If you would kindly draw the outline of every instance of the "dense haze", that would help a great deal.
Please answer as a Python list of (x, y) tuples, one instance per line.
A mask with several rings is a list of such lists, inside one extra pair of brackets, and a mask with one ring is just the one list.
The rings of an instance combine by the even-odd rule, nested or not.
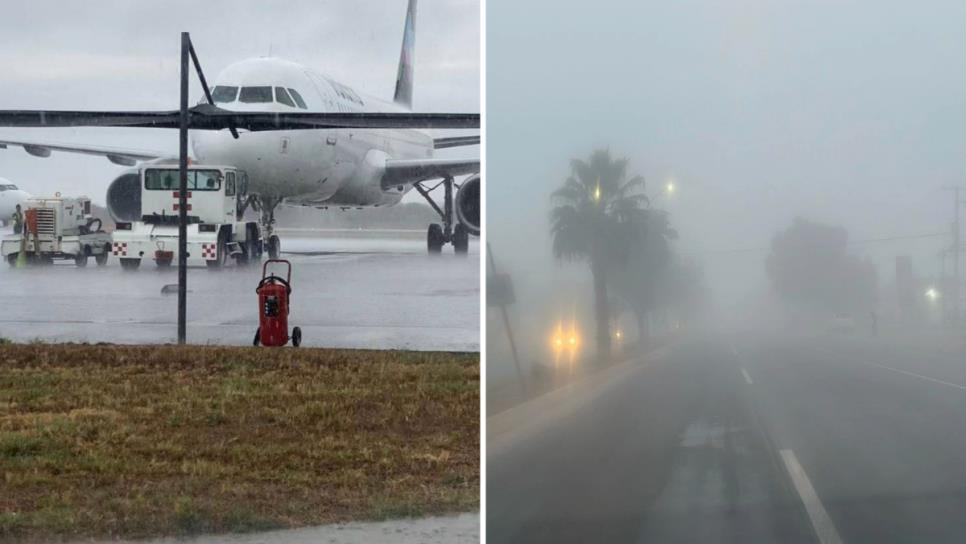
[[(323, 1), (295, 1), (282, 4), (247, 1), (80, 2), (45, 1), (5, 5), (0, 27), (3, 47), (0, 51), (0, 109), (177, 109), (180, 31), (189, 31), (207, 77), (211, 82), (224, 67), (241, 59), (271, 55), (297, 61), (375, 97), (391, 98), (394, 87), (406, 7), (406, 0), (357, 2)], [(421, 0), (418, 8), (414, 104), (418, 111), (479, 111), (480, 61), (479, 3), (475, 0)], [(83, 192), (102, 203), (108, 183), (123, 169), (101, 158), (55, 153), (50, 159), (33, 158), (18, 148), (0, 151), (0, 175), (34, 194)], [(177, 152), (177, 132), (134, 129), (1, 129), (0, 137), (105, 145), (164, 152)], [(473, 147), (447, 151), (443, 156), (464, 157), (477, 151)], [(192, 74), (191, 104), (202, 97), (200, 87)]]
[[(961, 128), (966, 120), (966, 82), (960, 62), (966, 53), (966, 38), (960, 30), (966, 7), (956, 2), (929, 3), (929, 7), (902, 2), (761, 2), (624, 3), (492, 2), (488, 3), (487, 178), (488, 237), (500, 266), (515, 274), (518, 303), (510, 308), (526, 361), (545, 356), (545, 336), (555, 316), (576, 310), (589, 319), (592, 301), (587, 264), (557, 265), (551, 256), (548, 232), (549, 195), (569, 175), (569, 161), (602, 146), (630, 159), (630, 172), (645, 175), (654, 206), (667, 209), (679, 236), (675, 251), (702, 263), (719, 316), (752, 318), (771, 290), (764, 268), (771, 238), (799, 217), (844, 228), (852, 241), (948, 232), (953, 210), (951, 195), (940, 188), (962, 182)], [(882, 293), (893, 285), (896, 255), (910, 255), (916, 273), (931, 279), (939, 273), (939, 251), (950, 243), (948, 236), (851, 245), (855, 257), (872, 263)], [(488, 320), (491, 381), (510, 376), (501, 321), (492, 314)], [(673, 178), (678, 189), (671, 199), (660, 195), (662, 186)]]

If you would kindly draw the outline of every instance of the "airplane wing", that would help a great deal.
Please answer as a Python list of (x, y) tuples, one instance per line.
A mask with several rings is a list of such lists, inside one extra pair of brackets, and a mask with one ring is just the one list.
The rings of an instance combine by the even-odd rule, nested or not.
[(0, 138), (0, 149), (11, 147), (21, 147), (29, 154), (40, 157), (49, 157), (52, 151), (67, 152), (103, 156), (113, 163), (124, 166), (133, 166), (139, 161), (150, 160), (166, 156), (161, 153), (147, 151), (133, 150), (104, 146), (79, 145), (63, 143), (53, 143), (19, 140), (13, 140)]
[(385, 172), (382, 179), (382, 187), (387, 188), (400, 185), (408, 185), (430, 179), (471, 174), (480, 172), (480, 159), (411, 159), (387, 160), (385, 164)]
[[(479, 128), (480, 114), (450, 113), (378, 113), (374, 112), (330, 113), (234, 112), (205, 103), (189, 108), (188, 128), (194, 130), (205, 130), (242, 129), (251, 131), (352, 128), (388, 128), (457, 129)], [(0, 127), (75, 127), (80, 126), (162, 128), (176, 129), (180, 127), (180, 111), (80, 111), (58, 110), (0, 110)]]
[(480, 144), (480, 135), (472, 135), (470, 136), (460, 136), (436, 138), (434, 140), (434, 149), (441, 149), (461, 146), (478, 145)]

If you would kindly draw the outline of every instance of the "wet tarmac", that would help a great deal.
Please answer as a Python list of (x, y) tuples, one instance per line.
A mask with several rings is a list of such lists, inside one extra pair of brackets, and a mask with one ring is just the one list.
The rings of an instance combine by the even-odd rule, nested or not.
[[(423, 233), (385, 232), (375, 235), (349, 231), (282, 231), (283, 258), (291, 260), (293, 293), (290, 326), (301, 326), (304, 346), (443, 351), (480, 351), (479, 244), (473, 238), (468, 256), (455, 256), (448, 246), (440, 256), (427, 255)], [(37, 268), (19, 269), (0, 266), (0, 299), (5, 303), (0, 318), (0, 337), (18, 341), (149, 343), (176, 342), (177, 294), (162, 294), (162, 287), (177, 283), (177, 268), (159, 269), (146, 260), (137, 272), (123, 271), (113, 256), (106, 267), (77, 268), (67, 263)], [(221, 270), (188, 269), (188, 343), (250, 345), (257, 327), (258, 307), (254, 290), (262, 273), (261, 267), (239, 268), (231, 266)]]

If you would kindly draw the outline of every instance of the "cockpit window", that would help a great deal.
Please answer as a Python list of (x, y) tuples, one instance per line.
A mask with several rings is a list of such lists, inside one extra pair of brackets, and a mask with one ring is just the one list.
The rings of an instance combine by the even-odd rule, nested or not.
[(244, 103), (269, 103), (273, 102), (272, 86), (257, 86), (255, 87), (242, 87), (239, 100)]
[(289, 88), (288, 90), (294, 100), (298, 105), (299, 108), (303, 109), (307, 109), (307, 106), (300, 94), (294, 89)]
[(296, 106), (291, 98), (284, 88), (280, 87), (275, 87), (276, 101), (280, 103), (294, 108)]
[(16, 185), (10, 184), (0, 184), (0, 191), (14, 190), (18, 190), (17, 189)]
[(238, 93), (238, 86), (216, 86), (212, 92), (212, 98), (215, 103), (225, 103), (234, 102)]

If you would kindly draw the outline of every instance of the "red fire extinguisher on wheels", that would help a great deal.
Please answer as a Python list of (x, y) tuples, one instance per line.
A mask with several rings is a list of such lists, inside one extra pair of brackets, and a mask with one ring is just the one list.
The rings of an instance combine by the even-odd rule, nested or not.
[[(263, 264), (263, 275), (256, 289), (259, 305), (259, 326), (255, 334), (253, 345), (276, 346), (283, 346), (291, 339), (293, 347), (298, 347), (301, 342), (301, 331), (299, 327), (294, 327), (290, 338), (288, 334), (288, 317), (290, 306), (291, 284), (291, 263), (286, 260), (270, 259)], [(287, 272), (284, 279), (272, 273), (268, 274), (268, 266), (274, 263), (287, 265)]]

